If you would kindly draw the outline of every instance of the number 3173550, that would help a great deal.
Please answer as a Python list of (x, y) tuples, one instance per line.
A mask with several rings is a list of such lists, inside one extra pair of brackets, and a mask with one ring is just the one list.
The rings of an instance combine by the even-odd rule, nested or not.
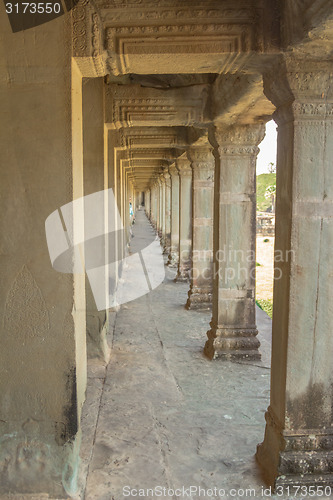
[(36, 2), (9, 3), (9, 1), (6, 5), (6, 13), (9, 14), (37, 14), (35, 13), (42, 14), (44, 13), (49, 14), (53, 13), (58, 14), (61, 12), (61, 4), (58, 2), (53, 3), (49, 2), (46, 3), (42, 2), (34, 3)]

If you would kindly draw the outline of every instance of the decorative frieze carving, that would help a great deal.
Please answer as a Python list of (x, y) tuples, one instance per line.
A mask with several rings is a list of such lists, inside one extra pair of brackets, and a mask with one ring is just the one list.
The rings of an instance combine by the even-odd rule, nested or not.
[(220, 127), (216, 127), (216, 136), (219, 146), (219, 151), (221, 155), (257, 155), (259, 151), (258, 145), (263, 139), (265, 135), (265, 125), (261, 123), (257, 125), (248, 125), (229, 127), (228, 128)]
[(72, 17), (73, 47), (73, 53), (74, 57), (78, 57), (86, 55), (89, 44), (89, 19), (87, 14), (87, 10), (88, 0), (81, 0), (75, 7), (72, 11)]
[(128, 22), (166, 20), (172, 21), (186, 19), (188, 20), (193, 19), (201, 20), (206, 19), (219, 19), (231, 22), (249, 22), (252, 18), (253, 22), (257, 16), (253, 9), (247, 8), (230, 9), (212, 8), (199, 8), (194, 6), (191, 8), (187, 7), (179, 9), (163, 8), (159, 10), (151, 6), (135, 10), (127, 7), (126, 20), (124, 14), (124, 9), (110, 9), (110, 4), (105, 4), (100, 7), (103, 12), (103, 18), (105, 22), (114, 24), (124, 22), (124, 19)]
[(314, 102), (308, 103), (310, 102), (301, 102), (295, 101), (292, 106), (293, 111), (295, 116), (302, 116), (310, 118), (318, 119), (322, 119), (328, 117), (333, 117), (333, 103)]
[[(163, 66), (158, 70), (163, 73), (175, 73), (175, 63), (183, 65), (183, 72), (193, 72), (190, 67), (194, 68), (194, 72), (203, 72), (205, 64), (210, 66), (210, 72), (218, 72), (227, 65), (233, 64), (229, 54), (237, 55), (255, 50), (253, 28), (252, 24), (203, 24), (170, 24), (106, 27), (106, 48), (110, 58), (109, 62), (112, 72), (116, 75), (132, 73), (144, 74), (151, 72), (151, 64), (155, 65), (156, 72), (162, 63)], [(197, 55), (197, 59), (189, 61), (188, 54)], [(207, 61), (206, 54), (210, 54), (212, 58)], [(175, 56), (170, 60), (169, 54)], [(220, 59), (224, 53), (225, 57)]]
[[(178, 4), (174, 2), (162, 4), (145, 1), (140, 4), (127, 4), (112, 7), (109, 3), (99, 3), (106, 32), (105, 46), (109, 54), (109, 66), (114, 74), (126, 74), (130, 73), (149, 74), (152, 62), (154, 66), (154, 72), (167, 73), (175, 73), (175, 65), (182, 64), (182, 73), (218, 72), (236, 70), (246, 62), (237, 56), (246, 54), (249, 62), (254, 52), (277, 51), (279, 42), (276, 38), (278, 18), (272, 15), (264, 3), (255, 7), (245, 7), (241, 4), (222, 4), (214, 1), (207, 9), (207, 4), (200, 2)], [(203, 54), (210, 54), (209, 61)], [(187, 54), (193, 54), (190, 62)], [(271, 29), (267, 32), (267, 21)], [(167, 55), (173, 54), (172, 61)]]
[(211, 156), (212, 147), (207, 146), (198, 148), (198, 147), (193, 146), (189, 148), (189, 149), (187, 154), (192, 164), (192, 168), (214, 168), (214, 159), (212, 155)]
[(264, 82), (265, 95), (278, 107), (274, 117), (278, 124), (281, 125), (295, 119), (300, 120), (321, 120), (333, 116), (333, 91), (330, 83), (333, 78), (333, 71), (330, 63), (326, 61), (315, 61), (299, 59), (294, 57), (287, 56), (276, 65), (265, 75)]
[(97, 77), (106, 75), (106, 67), (105, 63), (106, 57), (103, 46), (103, 26), (99, 14), (93, 8), (89, 0), (80, 0), (76, 6), (72, 10), (72, 36), (73, 54), (84, 77)]
[(122, 133), (127, 147), (132, 149), (175, 148), (185, 144), (185, 140), (180, 132), (176, 133), (175, 132), (171, 133), (169, 128), (163, 127), (157, 127), (153, 128), (149, 127), (148, 127), (138, 129), (134, 128), (123, 128)]
[(121, 86), (113, 85), (108, 85), (106, 91), (106, 121), (111, 128), (120, 128), (150, 126), (150, 127), (163, 126), (187, 126), (201, 123), (205, 120), (204, 115), (204, 111), (207, 98), (207, 85), (202, 85), (194, 86), (189, 89), (172, 89), (168, 90), (150, 89), (143, 88), (138, 85), (125, 85)]
[(315, 61), (308, 59), (301, 59), (287, 55), (275, 65), (271, 67), (269, 71), (265, 73), (264, 80), (264, 88), (266, 96), (278, 107), (296, 100), (307, 102), (313, 99), (319, 102), (333, 99), (333, 90), (331, 84), (333, 73), (331, 62), (323, 61)]
[(264, 137), (265, 133), (265, 126), (263, 123), (259, 123), (255, 125), (245, 125), (229, 127), (217, 127), (215, 136), (220, 146), (228, 145), (233, 146), (243, 146), (255, 144), (256, 145), (260, 143)]

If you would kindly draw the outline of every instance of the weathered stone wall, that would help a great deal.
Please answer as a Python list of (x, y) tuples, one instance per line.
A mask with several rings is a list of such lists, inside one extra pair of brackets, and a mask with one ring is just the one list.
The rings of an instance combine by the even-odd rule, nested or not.
[[(70, 491), (75, 487), (80, 406), (84, 397), (86, 371), (85, 366), (85, 300), (83, 276), (64, 275), (52, 269), (45, 237), (45, 221), (49, 214), (82, 193), (82, 163), (80, 159), (80, 111), (73, 106), (78, 126), (74, 133), (76, 140), (72, 142), (71, 93), (72, 72), (77, 73), (71, 65), (71, 25), (69, 16), (63, 16), (51, 22), (23, 32), (13, 34), (1, 3), (0, 31), (1, 43), (0, 68), (1, 80), (0, 84), (2, 116), (0, 140), (1, 146), (1, 222), (2, 245), (0, 269), (2, 283), (0, 295), (1, 339), (0, 364), (0, 435), (0, 491), (38, 492), (44, 490), (61, 497), (65, 488)], [(73, 92), (80, 108), (80, 85), (74, 83)], [(72, 163), (73, 152), (76, 156), (76, 164)]]

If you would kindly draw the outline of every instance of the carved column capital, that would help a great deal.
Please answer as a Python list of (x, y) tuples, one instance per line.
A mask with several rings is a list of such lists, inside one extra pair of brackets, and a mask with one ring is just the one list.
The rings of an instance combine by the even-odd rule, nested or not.
[(278, 108), (274, 115), (274, 119), (280, 124), (296, 119), (304, 120), (309, 119), (323, 119), (333, 115), (333, 90), (331, 84), (333, 77), (333, 72), (331, 63), (324, 61), (311, 61), (288, 56), (277, 64), (265, 75), (264, 82), (264, 91), (266, 95), (275, 105)]
[(235, 155), (255, 155), (259, 153), (258, 145), (263, 140), (265, 133), (265, 125), (261, 123), (259, 124), (236, 125), (229, 127), (216, 126), (215, 133), (215, 137), (218, 143), (220, 154)]
[(162, 175), (164, 176), (166, 186), (169, 187), (171, 186), (171, 176), (168, 170), (169, 169), (166, 169), (164, 170)]
[(175, 164), (176, 163), (174, 163), (169, 166), (169, 175), (170, 173), (171, 177), (176, 176), (180, 175), (179, 174), (178, 170)]
[(191, 164), (190, 160), (183, 153), (183, 155), (178, 158), (177, 157), (176, 163), (177, 169), (179, 173), (179, 175), (183, 177), (192, 175), (192, 171)]
[(212, 154), (212, 147), (208, 145), (206, 146), (191, 146), (187, 152), (187, 156), (191, 162), (193, 169), (207, 169), (209, 170), (214, 169), (215, 164), (213, 155)]

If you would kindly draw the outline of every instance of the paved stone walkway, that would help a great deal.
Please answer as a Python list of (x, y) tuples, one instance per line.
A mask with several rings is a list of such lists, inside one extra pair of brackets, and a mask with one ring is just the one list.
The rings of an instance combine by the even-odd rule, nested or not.
[[(211, 313), (188, 311), (184, 309), (189, 285), (172, 282), (176, 272), (167, 268), (164, 283), (148, 294), (120, 307), (115, 319), (111, 360), (105, 372), (99, 365), (90, 364), (88, 394), (84, 409), (83, 427), (84, 437), (82, 449), (83, 464), (81, 482), (87, 477), (84, 499), (89, 500), (120, 500), (141, 494), (141, 498), (229, 498), (222, 493), (214, 495), (211, 489), (223, 490), (232, 498), (255, 498), (253, 493), (242, 491), (254, 487), (257, 498), (268, 498), (261, 493), (262, 484), (254, 458), (257, 443), (262, 442), (264, 430), (264, 414), (269, 402), (269, 364), (271, 320), (258, 308), (258, 324), (262, 346), (263, 361), (238, 363), (208, 360), (202, 355)], [(138, 211), (130, 252), (134, 252), (151, 242), (154, 233), (143, 212)], [(140, 491), (158, 487), (174, 490), (189, 486), (205, 489), (201, 493), (188, 496), (188, 489), (181, 497), (178, 491), (162, 496)], [(231, 496), (238, 489), (237, 496)]]

